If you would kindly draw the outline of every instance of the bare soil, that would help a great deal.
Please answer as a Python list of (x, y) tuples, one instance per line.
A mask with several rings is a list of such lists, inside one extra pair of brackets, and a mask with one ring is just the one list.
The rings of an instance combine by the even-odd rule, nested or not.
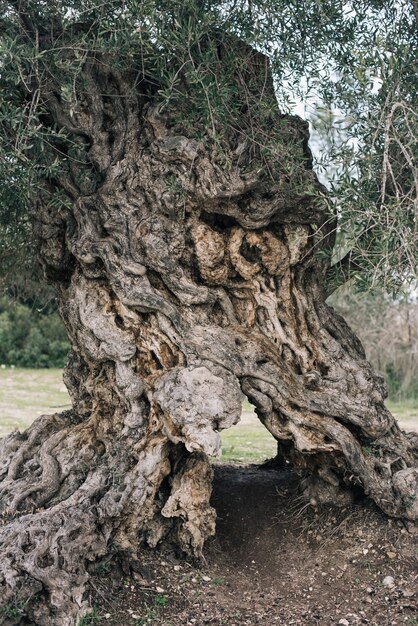
[(303, 502), (298, 494), (298, 479), (290, 472), (278, 472), (257, 467), (216, 466), (213, 501), (218, 513), (217, 536), (208, 544), (203, 564), (191, 563), (170, 552), (143, 550), (136, 572), (111, 571), (111, 562), (99, 564), (97, 575), (92, 579), (91, 600), (96, 609), (84, 624), (107, 624), (111, 626), (259, 626), (321, 625), (418, 626), (418, 527), (401, 521), (388, 519), (367, 500), (360, 500), (349, 508), (328, 507), (318, 510)]

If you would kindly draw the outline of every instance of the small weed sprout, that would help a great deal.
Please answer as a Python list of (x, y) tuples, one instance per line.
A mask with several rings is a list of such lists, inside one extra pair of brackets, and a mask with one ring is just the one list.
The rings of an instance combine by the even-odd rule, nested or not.
[(93, 610), (88, 614), (81, 618), (80, 623), (79, 621), (79, 626), (95, 626), (101, 622), (102, 621), (102, 617), (100, 616), (95, 608), (93, 608)]
[(407, 510), (411, 509), (416, 501), (417, 497), (418, 496), (413, 495), (404, 499), (403, 502), (402, 507), (406, 510)]
[(17, 619), (22, 617), (24, 612), (23, 610), (23, 606), (19, 604), (15, 604), (13, 605), (7, 605), (0, 610), (0, 616), (1, 614), (5, 617), (11, 619)]
[(166, 607), (168, 602), (168, 598), (166, 596), (162, 595), (159, 595), (154, 598), (154, 606), (157, 607), (161, 608)]

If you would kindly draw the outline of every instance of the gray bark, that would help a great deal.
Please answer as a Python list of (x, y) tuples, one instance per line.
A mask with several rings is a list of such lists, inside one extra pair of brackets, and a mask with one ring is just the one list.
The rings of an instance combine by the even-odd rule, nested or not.
[[(21, 613), (37, 624), (71, 626), (86, 609), (85, 591), (91, 565), (109, 551), (134, 561), (140, 543), (156, 546), (162, 540), (177, 544), (185, 553), (200, 556), (206, 539), (215, 532), (215, 512), (209, 504), (212, 475), (209, 458), (220, 451), (219, 431), (240, 421), (242, 391), (256, 407), (257, 416), (278, 441), (280, 452), (304, 475), (306, 496), (321, 502), (360, 487), (389, 515), (418, 519), (417, 445), (400, 429), (384, 405), (385, 385), (366, 360), (361, 344), (340, 317), (325, 303), (328, 261), (316, 252), (333, 247), (328, 208), (310, 165), (307, 123), (274, 110), (265, 124), (266, 133), (281, 127), (283, 145), (293, 148), (278, 158), (272, 175), (268, 159), (257, 153), (241, 131), (250, 128), (254, 111), (243, 113), (239, 128), (227, 129), (223, 154), (218, 153), (209, 130), (199, 141), (151, 100), (135, 94), (130, 78), (94, 62), (85, 66), (86, 91), (71, 118), (51, 91), (49, 98), (51, 122), (88, 141), (90, 169), (76, 164), (60, 183), (72, 202), (58, 211), (40, 199), (35, 218), (45, 276), (55, 285), (73, 349), (64, 376), (74, 404), (71, 412), (38, 418), (26, 432), (11, 434), (0, 442), (1, 561), (0, 568), (2, 623), (14, 623), (7, 610), (18, 599)], [(265, 57), (237, 45), (254, 80), (246, 95), (273, 104), (271, 80)], [(101, 184), (89, 187), (92, 167)]]

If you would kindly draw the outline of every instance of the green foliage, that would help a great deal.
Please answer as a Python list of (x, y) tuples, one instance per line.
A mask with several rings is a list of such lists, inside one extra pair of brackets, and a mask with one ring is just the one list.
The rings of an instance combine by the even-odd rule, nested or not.
[(168, 604), (168, 600), (167, 596), (161, 595), (156, 595), (153, 599), (153, 606), (146, 606), (146, 608), (143, 616), (135, 619), (133, 626), (145, 626), (151, 623), (159, 618), (161, 612)]
[(88, 614), (83, 617), (79, 622), (79, 626), (94, 626), (102, 622), (102, 617), (100, 616), (95, 608), (93, 608), (93, 610)]
[(69, 347), (66, 333), (61, 320), (56, 311), (41, 310), (35, 309), (4, 296), (0, 300), (0, 364), (11, 366), (39, 368), (62, 367), (65, 363)]
[(2, 615), (10, 620), (16, 620), (16, 623), (20, 621), (20, 620), (24, 614), (24, 606), (18, 603), (16, 604), (10, 604), (5, 606), (0, 609), (0, 614), (4, 614)]
[(411, 509), (416, 501), (417, 497), (415, 496), (411, 496), (404, 499), (402, 506), (405, 510), (407, 510)]
[(159, 595), (154, 597), (154, 606), (158, 608), (162, 608), (166, 607), (168, 603), (168, 599), (167, 596)]
[(366, 439), (363, 443), (362, 447), (364, 452), (369, 455), (377, 457), (381, 456), (380, 455), (380, 448), (378, 444), (372, 439)]

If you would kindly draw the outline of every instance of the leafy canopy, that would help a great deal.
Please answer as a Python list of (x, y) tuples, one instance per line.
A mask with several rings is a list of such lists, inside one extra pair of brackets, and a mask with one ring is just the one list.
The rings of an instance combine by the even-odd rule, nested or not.
[[(92, 57), (132, 76), (132, 89), (139, 92), (145, 87), (165, 107), (173, 110), (197, 132), (212, 132), (213, 141), (221, 143), (223, 131), (237, 122), (232, 83), (217, 74), (216, 34), (237, 37), (270, 57), (280, 108), (291, 112), (300, 101), (306, 105), (320, 145), (316, 168), (333, 173), (328, 179), (331, 200), (339, 219), (334, 262), (356, 269), (359, 285), (382, 284), (393, 291), (417, 278), (417, 144), (418, 114), (416, 109), (417, 85), (418, 6), (415, 0), (358, 0), (354, 3), (337, 0), (160, 0), (137, 0), (129, 1), (76, 0), (48, 2), (44, 0), (14, 0), (0, 2), (0, 251), (0, 262), (4, 273), (17, 265), (31, 267), (32, 249), (31, 219), (39, 193), (57, 208), (69, 200), (53, 186), (65, 168), (78, 167), (83, 177), (89, 162), (88, 146), (69, 132), (69, 124), (47, 124), (47, 112), (53, 97), (66, 104), (69, 120), (86, 88), (84, 69)], [(262, 129), (251, 138), (265, 152), (267, 161), (274, 152), (277, 138)], [(184, 98), (184, 82), (193, 87), (193, 97)], [(92, 173), (86, 184), (95, 185)]]

